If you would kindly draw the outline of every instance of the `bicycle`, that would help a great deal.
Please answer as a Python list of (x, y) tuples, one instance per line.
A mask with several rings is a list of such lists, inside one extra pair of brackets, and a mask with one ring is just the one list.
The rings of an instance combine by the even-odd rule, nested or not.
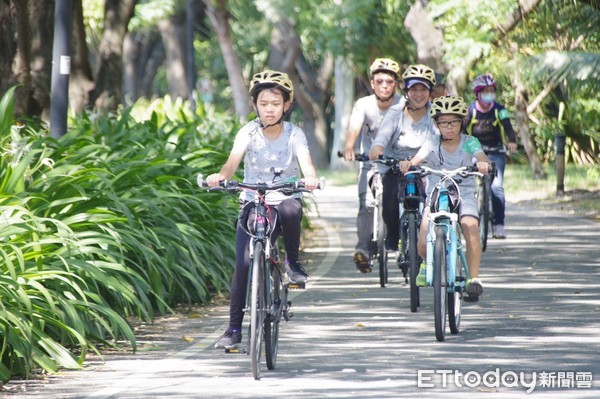
[[(399, 179), (398, 184), (399, 206), (399, 230), (400, 244), (397, 262), (402, 273), (406, 283), (410, 282), (410, 304), (411, 312), (417, 312), (420, 305), (420, 297), (419, 288), (416, 284), (416, 279), (418, 274), (421, 261), (417, 251), (417, 242), (421, 221), (424, 204), (424, 198), (421, 187), (419, 183), (420, 177), (418, 173), (410, 172), (404, 173), (404, 180)], [(406, 160), (397, 158), (386, 157), (382, 155), (379, 159), (372, 162), (385, 164), (394, 170), (399, 174), (399, 162)]]
[[(381, 214), (383, 188), (380, 175), (376, 169), (371, 182), (367, 184), (367, 190), (372, 190), (373, 196), (367, 196), (367, 206), (373, 208), (373, 233), (371, 237), (371, 241), (369, 257), (369, 266), (372, 270), (376, 261), (378, 264), (380, 286), (385, 287), (388, 281), (388, 270), (387, 265), (388, 259), (388, 255), (385, 249), (385, 237), (387, 233), (386, 227)], [(370, 161), (367, 153), (355, 153), (355, 161), (360, 162), (365, 162)], [(343, 153), (338, 150), (337, 157), (343, 157)]]
[(434, 315), (435, 333), (437, 341), (444, 341), (446, 326), (446, 314), (451, 333), (455, 334), (459, 333), (461, 320), (463, 295), (469, 276), (468, 264), (462, 241), (462, 230), (459, 222), (458, 207), (460, 192), (458, 184), (454, 177), (482, 176), (474, 166), (466, 166), (453, 170), (437, 170), (422, 166), (410, 168), (422, 176), (434, 174), (440, 177), (433, 190), (431, 199), (432, 203), (427, 236), (426, 275), (426, 286), (434, 287)]
[[(489, 230), (493, 228), (494, 214), (492, 201), (492, 195), (491, 186), (494, 174), (484, 174), (478, 181), (478, 188), (477, 193), (479, 204), (480, 232), (480, 236), (482, 247), (482, 251), (485, 251), (487, 247), (487, 242), (489, 234)], [(496, 152), (505, 154), (507, 150), (503, 147), (484, 147), (484, 151), (487, 155), (488, 152)]]
[[(271, 237), (277, 225), (277, 212), (272, 213), (265, 201), (265, 194), (272, 191), (280, 191), (289, 194), (300, 192), (309, 192), (300, 181), (271, 184), (265, 183), (246, 183), (235, 180), (225, 180), (217, 187), (210, 188), (209, 191), (219, 190), (231, 193), (237, 193), (243, 189), (252, 191), (254, 195), (252, 212), (254, 217), (248, 216), (247, 222), (241, 224), (251, 238), (249, 244), (250, 257), (251, 261), (248, 272), (248, 279), (244, 312), (250, 314), (247, 350), (240, 351), (250, 355), (253, 376), (256, 380), (260, 379), (260, 371), (261, 351), (264, 340), (266, 365), (269, 370), (274, 370), (276, 363), (278, 348), (279, 326), (282, 316), (287, 323), (294, 314), (290, 312), (291, 302), (287, 300), (289, 289), (304, 289), (304, 283), (293, 283), (287, 280), (287, 276), (283, 270), (280, 260), (278, 245), (271, 242)], [(200, 187), (208, 187), (202, 176), (198, 175), (197, 182)], [(225, 352), (240, 352), (230, 349)], [(323, 181), (319, 188), (323, 186)]]

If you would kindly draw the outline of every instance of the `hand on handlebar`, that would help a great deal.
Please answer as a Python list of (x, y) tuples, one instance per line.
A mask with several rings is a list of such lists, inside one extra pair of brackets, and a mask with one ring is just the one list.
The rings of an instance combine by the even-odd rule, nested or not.
[(399, 162), (399, 168), (402, 173), (407, 173), (405, 172), (409, 171), (412, 166), (411, 161), (407, 160), (404, 160)]
[(486, 174), (490, 173), (493, 169), (493, 165), (487, 162), (483, 162), (479, 161), (480, 162), (477, 162), (475, 166), (476, 166), (479, 173)]
[(215, 173), (208, 176), (207, 177), (205, 181), (209, 187), (216, 187), (220, 185), (220, 182), (226, 180), (224, 176), (219, 173)]
[(378, 146), (378, 145), (372, 147), (369, 153), (369, 156), (370, 160), (376, 160), (380, 159), (380, 156), (383, 155), (384, 151), (384, 149), (382, 146)]
[(302, 179), (305, 188), (312, 191), (318, 188), (319, 188), (320, 183), (320, 179), (319, 179), (315, 177), (304, 177), (306, 178)]
[(348, 148), (344, 148), (343, 153), (343, 157), (345, 161), (354, 161), (355, 159), (355, 155), (354, 148), (352, 147)]

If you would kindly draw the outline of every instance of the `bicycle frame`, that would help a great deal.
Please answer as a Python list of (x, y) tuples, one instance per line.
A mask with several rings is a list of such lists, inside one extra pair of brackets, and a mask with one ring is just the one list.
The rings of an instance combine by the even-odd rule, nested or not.
[[(449, 246), (447, 257), (448, 264), (447, 273), (447, 293), (455, 292), (458, 288), (462, 293), (466, 282), (469, 278), (469, 271), (465, 251), (463, 250), (462, 235), (460, 224), (458, 220), (458, 214), (451, 212), (447, 209), (441, 209), (440, 211), (429, 214), (429, 226), (427, 240), (426, 275), (427, 286), (433, 286), (433, 252), (436, 239), (437, 241), (436, 228), (438, 225), (444, 229), (446, 242)], [(456, 265), (459, 256), (464, 266), (465, 280), (457, 283), (456, 278)], [(440, 192), (440, 200), (444, 194)]]

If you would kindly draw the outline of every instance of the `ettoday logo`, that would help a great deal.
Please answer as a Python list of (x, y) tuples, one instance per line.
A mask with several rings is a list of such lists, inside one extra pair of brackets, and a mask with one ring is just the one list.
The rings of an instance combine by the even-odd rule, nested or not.
[(498, 368), (481, 373), (476, 371), (471, 371), (463, 372), (456, 370), (443, 369), (439, 370), (418, 370), (417, 381), (417, 387), (422, 388), (431, 388), (440, 387), (445, 388), (452, 385), (458, 388), (466, 387), (471, 388), (483, 386), (491, 388), (517, 388), (522, 387), (526, 389), (526, 393), (532, 393), (537, 387), (552, 388), (592, 388), (592, 372), (534, 372), (530, 373), (510, 371), (511, 370), (503, 371)]

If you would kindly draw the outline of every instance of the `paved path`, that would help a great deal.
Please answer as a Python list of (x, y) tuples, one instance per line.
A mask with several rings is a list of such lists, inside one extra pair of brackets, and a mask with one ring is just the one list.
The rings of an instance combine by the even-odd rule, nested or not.
[[(8, 399), (95, 398), (452, 398), (464, 395), (476, 398), (600, 398), (600, 225), (591, 221), (545, 212), (511, 203), (507, 208), (508, 240), (491, 240), (484, 256), (481, 276), (486, 290), (479, 304), (465, 304), (460, 335), (449, 335), (444, 343), (437, 342), (434, 335), (431, 289), (422, 289), (422, 306), (416, 315), (409, 311), (408, 289), (396, 268), (391, 267), (389, 287), (380, 289), (377, 274), (362, 275), (356, 272), (350, 257), (355, 239), (354, 224), (357, 202), (354, 187), (330, 187), (315, 195), (320, 216), (314, 240), (308, 244), (309, 269), (313, 277), (307, 289), (293, 293), (295, 318), (282, 326), (276, 371), (263, 370), (261, 381), (252, 380), (249, 357), (241, 355), (228, 355), (212, 349), (212, 344), (227, 324), (227, 306), (218, 306), (183, 317), (165, 318), (154, 330), (148, 328), (141, 343), (144, 349), (136, 354), (108, 355), (105, 362), (89, 361), (83, 371), (66, 371), (40, 382), (12, 382), (8, 387), (14, 393), (5, 395)], [(159, 327), (177, 342), (152, 332)]]

